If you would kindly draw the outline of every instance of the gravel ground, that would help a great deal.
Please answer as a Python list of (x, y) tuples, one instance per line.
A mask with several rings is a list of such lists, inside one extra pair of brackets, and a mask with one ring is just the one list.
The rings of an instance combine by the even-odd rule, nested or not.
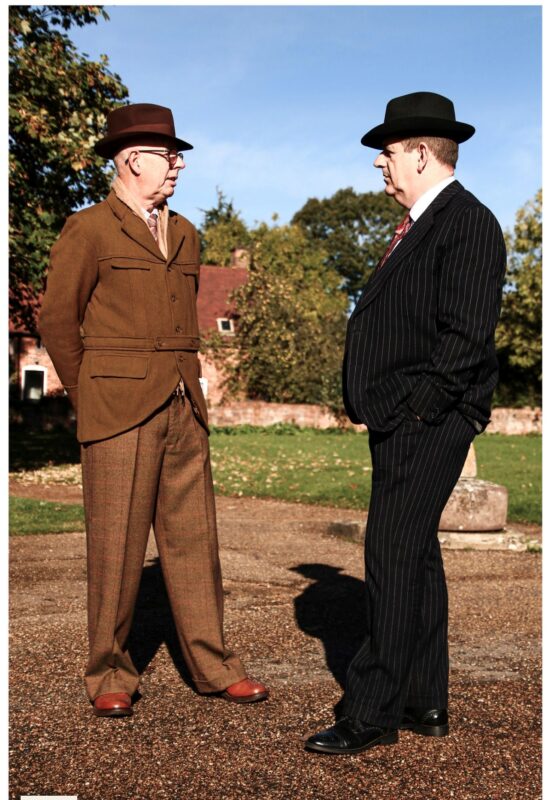
[(251, 675), (268, 683), (272, 693), (268, 702), (242, 707), (197, 695), (188, 683), (167, 604), (153, 541), (149, 545), (134, 627), (132, 653), (142, 674), (141, 693), (132, 719), (95, 719), (83, 691), (82, 676), (86, 654), (86, 600), (84, 535), (79, 533), (17, 537), (11, 540), (11, 712), (10, 799), (26, 795), (76, 795), (82, 800), (360, 800), (510, 800), (535, 800), (541, 796), (540, 719), (540, 555), (532, 553), (445, 551), (450, 601), (450, 737), (431, 740), (403, 731), (398, 744), (347, 757), (307, 754), (302, 747), (305, 737), (334, 721), (333, 709), (341, 696), (347, 661), (357, 646), (362, 606), (362, 546), (322, 533), (330, 519), (356, 520), (358, 513), (265, 500), (218, 498), (221, 552), (226, 598), (226, 639), (245, 661)]

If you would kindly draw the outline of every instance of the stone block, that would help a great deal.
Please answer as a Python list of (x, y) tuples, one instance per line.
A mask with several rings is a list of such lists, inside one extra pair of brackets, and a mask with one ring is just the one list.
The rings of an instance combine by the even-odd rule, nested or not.
[(538, 542), (530, 541), (529, 537), (515, 531), (503, 530), (505, 531), (475, 532), (439, 531), (438, 536), (442, 549), (457, 550), (499, 550), (513, 552), (524, 552), (530, 547), (534, 550), (541, 548)]
[(460, 478), (476, 478), (477, 474), (477, 465), (475, 449), (473, 444), (471, 443), (468, 453)]
[(504, 530), (507, 518), (508, 496), (507, 489), (503, 486), (486, 481), (469, 478), (461, 478), (454, 489), (442, 514), (439, 525), (439, 530), (446, 531), (467, 531), (479, 532)]
[(331, 535), (336, 535), (354, 542), (363, 543), (365, 538), (365, 534), (366, 526), (365, 522), (345, 521), (335, 521), (328, 524), (327, 532)]

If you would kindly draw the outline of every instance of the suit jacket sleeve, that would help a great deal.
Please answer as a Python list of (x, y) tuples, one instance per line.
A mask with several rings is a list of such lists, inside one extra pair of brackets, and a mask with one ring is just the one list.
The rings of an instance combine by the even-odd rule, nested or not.
[(72, 404), (76, 410), (78, 395), (78, 379), (83, 350), (80, 328), (83, 320), (86, 307), (97, 281), (98, 273), (97, 259), (94, 246), (82, 233), (82, 227), (76, 215), (69, 218), (63, 229), (60, 237), (52, 248), (45, 295), (43, 299), (39, 322), (39, 331), (60, 379), (66, 390)]
[(471, 205), (457, 218), (444, 249), (438, 296), (438, 341), (432, 353), (429, 366), (407, 400), (409, 407), (422, 419), (433, 420), (459, 401), (492, 351), (495, 329), (499, 316), (506, 255), (502, 232), (494, 216), (483, 205)]

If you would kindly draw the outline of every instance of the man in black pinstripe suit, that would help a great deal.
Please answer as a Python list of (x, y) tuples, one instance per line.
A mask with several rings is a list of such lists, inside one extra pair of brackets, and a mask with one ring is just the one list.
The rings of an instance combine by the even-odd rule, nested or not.
[(453, 103), (441, 95), (421, 91), (390, 100), (383, 122), (363, 136), (362, 144), (381, 150), (374, 163), (382, 172), (386, 192), (409, 212), (369, 281), (349, 321), (343, 371), (344, 402), (351, 421), (368, 425), (373, 469), (372, 490), (365, 546), (367, 609), (366, 637), (349, 667), (343, 703), (344, 716), (330, 728), (308, 738), (305, 748), (324, 753), (357, 753), (375, 745), (396, 743), (399, 728), (434, 737), (448, 734), (448, 700), (447, 589), (437, 533), (440, 516), (462, 469), (471, 441), (489, 422), (491, 397), (498, 379), (493, 335), (499, 314), (506, 256), (502, 232), (493, 214), (453, 177), (459, 144), (474, 135), (474, 127), (456, 121)]

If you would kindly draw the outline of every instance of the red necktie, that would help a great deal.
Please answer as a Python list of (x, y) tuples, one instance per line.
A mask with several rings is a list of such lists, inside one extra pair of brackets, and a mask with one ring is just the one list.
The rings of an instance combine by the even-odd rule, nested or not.
[(410, 229), (413, 223), (413, 221), (408, 212), (400, 224), (396, 227), (394, 235), (385, 252), (378, 264), (376, 269), (378, 270), (382, 267), (389, 257), (397, 244), (407, 233)]
[(147, 219), (147, 223), (150, 230), (156, 242), (158, 241), (158, 233), (157, 224), (158, 220), (157, 216), (157, 212), (153, 211)]

